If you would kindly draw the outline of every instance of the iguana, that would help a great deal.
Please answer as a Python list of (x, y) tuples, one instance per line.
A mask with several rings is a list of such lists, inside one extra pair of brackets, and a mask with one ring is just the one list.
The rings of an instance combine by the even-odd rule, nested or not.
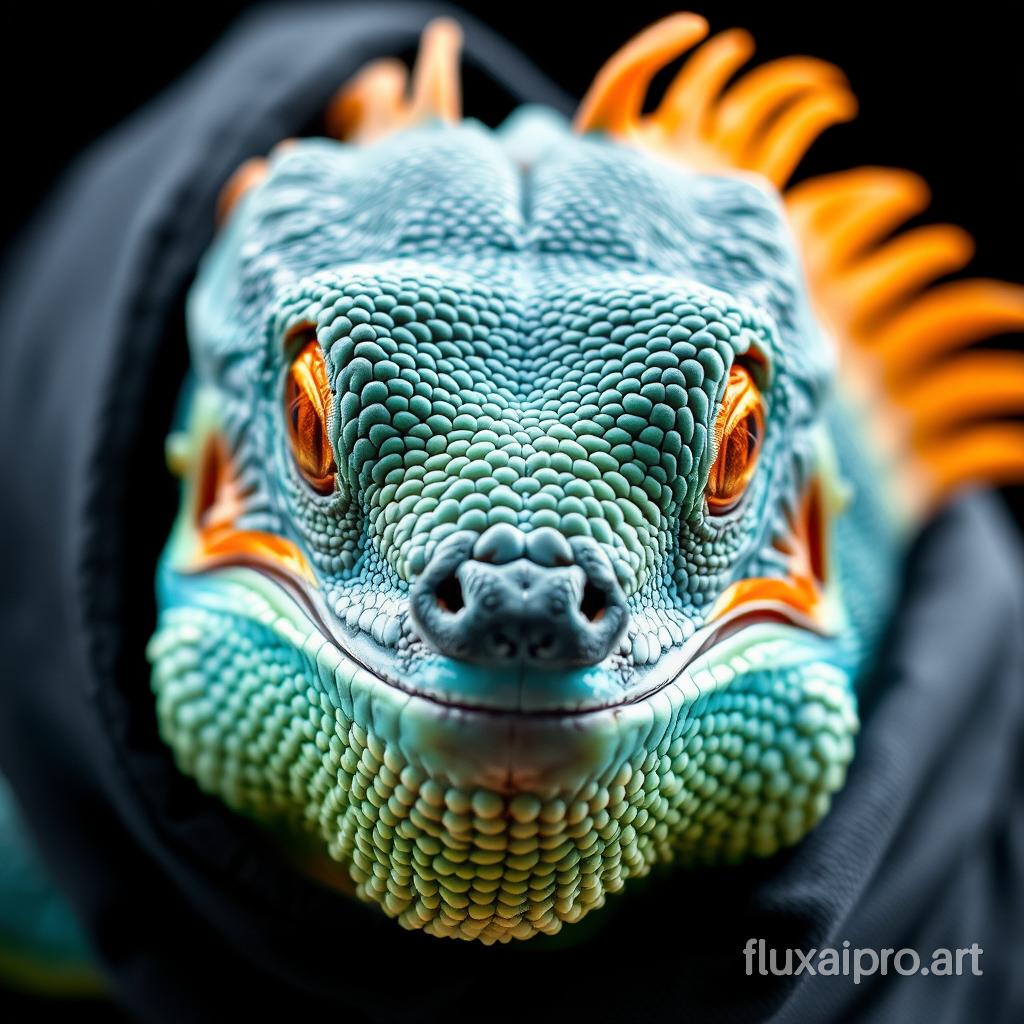
[(291, 139), (240, 168), (222, 193), (221, 227), (187, 299), (191, 372), (166, 452), (183, 483), (181, 509), (157, 571), (159, 626), (148, 647), (159, 728), (181, 771), (236, 811), (266, 826), (301, 870), (374, 904), (409, 930), (490, 943), (559, 932), (660, 863), (681, 866), (765, 857), (801, 839), (827, 812), (854, 755), (858, 689), (892, 605), (907, 529), (963, 483), (1019, 479), (1024, 469), (1024, 360), (1015, 352), (966, 345), (1024, 324), (1024, 288), (984, 279), (933, 283), (970, 259), (970, 238), (945, 224), (890, 234), (928, 204), (927, 187), (911, 173), (870, 166), (786, 185), (819, 132), (854, 115), (856, 104), (840, 71), (812, 58), (777, 59), (735, 78), (754, 50), (748, 34), (729, 30), (704, 41), (676, 72), (654, 112), (645, 112), (651, 79), (706, 37), (705, 19), (685, 13), (658, 21), (602, 68), (572, 124), (544, 108), (521, 108), (496, 130), (460, 116), (457, 26), (440, 20), (425, 31), (411, 86), (399, 62), (380, 60), (340, 90), (327, 115), (332, 138)]
[[(839, 72), (813, 59), (774, 60), (724, 89), (753, 46), (742, 31), (712, 37), (684, 65), (653, 114), (641, 112), (651, 76), (706, 35), (705, 20), (685, 13), (654, 24), (604, 66), (571, 127), (544, 110), (522, 109), (497, 131), (459, 118), (456, 27), (441, 21), (426, 32), (410, 100), (402, 68), (389, 60), (370, 67), (336, 99), (329, 122), (341, 140), (297, 139), (243, 168), (225, 193), (223, 231), (205, 260), (187, 304), (194, 383), (169, 453), (186, 480), (181, 512), (159, 569), (160, 626), (149, 647), (160, 730), (183, 771), (234, 809), (269, 825), (312, 870), (346, 883), (409, 929), (486, 942), (526, 939), (579, 920), (657, 862), (735, 861), (797, 842), (827, 811), (855, 751), (857, 682), (891, 601), (907, 499), (878, 481), (914, 478), (910, 492), (925, 507), (968, 478), (1001, 476), (1024, 468), (1024, 431), (1008, 424), (964, 427), (962, 417), (1024, 397), (1020, 357), (998, 352), (951, 353), (980, 334), (1024, 324), (1024, 291), (976, 280), (913, 291), (966, 259), (969, 243), (957, 228), (922, 228), (876, 244), (926, 201), (922, 183), (904, 172), (867, 168), (807, 181), (779, 196), (804, 149), (826, 125), (852, 117), (855, 104)], [(857, 404), (880, 378), (898, 410), (885, 446), (866, 437)], [(836, 391), (836, 339), (851, 365)]]

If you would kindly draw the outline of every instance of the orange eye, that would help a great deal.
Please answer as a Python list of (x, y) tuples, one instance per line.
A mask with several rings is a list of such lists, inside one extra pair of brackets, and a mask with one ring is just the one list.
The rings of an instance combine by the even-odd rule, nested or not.
[(715, 427), (717, 454), (709, 476), (706, 495), (709, 510), (713, 515), (727, 512), (737, 504), (753, 476), (763, 433), (763, 416), (761, 395), (748, 370), (735, 364), (731, 369)]
[(300, 472), (313, 489), (322, 494), (329, 494), (334, 490), (336, 467), (328, 435), (328, 414), (331, 407), (332, 395), (321, 348), (314, 339), (305, 345), (292, 362), (286, 382), (284, 400), (289, 439), (292, 453)]

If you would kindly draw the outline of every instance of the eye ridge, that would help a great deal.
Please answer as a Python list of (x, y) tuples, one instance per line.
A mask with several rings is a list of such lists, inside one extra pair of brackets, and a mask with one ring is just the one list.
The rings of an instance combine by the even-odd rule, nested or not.
[(328, 438), (327, 422), (333, 399), (322, 351), (318, 342), (314, 339), (306, 343), (291, 362), (285, 384), (284, 402), (289, 442), (293, 458), (300, 473), (312, 489), (321, 494), (331, 494), (335, 487), (336, 464)]
[(715, 422), (716, 456), (708, 477), (706, 496), (709, 511), (713, 514), (724, 514), (736, 506), (745, 492), (755, 470), (764, 428), (764, 416), (762, 396), (748, 369), (737, 363), (731, 367), (720, 410)]

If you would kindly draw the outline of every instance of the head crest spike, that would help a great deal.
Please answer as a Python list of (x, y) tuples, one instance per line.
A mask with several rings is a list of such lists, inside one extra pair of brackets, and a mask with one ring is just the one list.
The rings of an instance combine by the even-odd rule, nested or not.
[(737, 166), (746, 167), (745, 156), (759, 138), (763, 136), (780, 113), (799, 100), (812, 96), (841, 96), (852, 104), (854, 98), (848, 90), (845, 77), (837, 67), (815, 58), (795, 56), (776, 59), (754, 68), (739, 79), (721, 99), (713, 127), (714, 141), (725, 159), (735, 161)]
[(329, 135), (351, 142), (369, 142), (419, 122), (431, 119), (453, 122), (460, 118), (462, 105), (459, 75), (459, 56), (462, 38), (461, 29), (453, 19), (441, 18), (430, 22), (423, 31), (412, 77), (412, 95), (408, 94), (409, 75), (403, 63), (394, 59), (381, 59), (370, 64), (338, 91), (327, 110), (326, 121)]
[(408, 69), (397, 59), (383, 58), (366, 66), (337, 93), (328, 108), (325, 119), (328, 134), (336, 138), (357, 141), (374, 138), (387, 134), (401, 117), (408, 81)]
[[(839, 342), (845, 393), (868, 407), (864, 420), (875, 424), (876, 445), (894, 469), (892, 481), (922, 511), (963, 482), (1024, 479), (1024, 458), (1018, 451), (1022, 428), (1011, 419), (1024, 409), (1024, 353), (964, 350), (994, 333), (1024, 331), (1024, 287), (980, 279), (934, 283), (968, 263), (974, 247), (967, 233), (951, 225), (930, 225), (899, 232), (900, 225), (926, 208), (931, 197), (926, 183), (912, 172), (882, 167), (862, 167), (807, 180), (785, 192), (786, 210), (801, 252), (819, 321)], [(782, 190), (813, 141), (829, 126), (853, 118), (857, 104), (840, 69), (803, 55), (772, 60), (734, 78), (754, 52), (754, 40), (747, 32), (732, 28), (705, 41), (707, 21), (694, 13), (678, 13), (655, 23), (619, 50), (599, 71), (574, 120), (578, 132), (603, 132), (706, 172), (754, 171)], [(412, 76), (400, 60), (375, 60), (339, 91), (326, 116), (329, 134), (347, 141), (370, 141), (428, 119), (455, 121), (462, 115), (458, 63), (462, 32), (453, 20), (441, 18), (425, 26)], [(258, 157), (243, 164), (223, 188), (217, 218), (224, 221), (243, 194), (267, 177), (268, 161)], [(651, 114), (643, 113), (648, 90), (656, 73), (696, 46)]]
[(461, 117), (462, 107), (459, 72), (459, 57), (462, 40), (462, 31), (453, 19), (441, 18), (429, 23), (423, 33), (413, 75), (413, 91), (410, 106), (414, 119), (436, 118), (449, 122), (455, 122)]
[(686, 63), (666, 92), (655, 117), (666, 133), (690, 137), (701, 136), (707, 129), (707, 123), (728, 81), (753, 55), (755, 48), (753, 37), (745, 30), (733, 29), (718, 34), (702, 45)]
[(908, 380), (892, 397), (903, 413), (916, 443), (940, 440), (949, 432), (979, 419), (991, 418), (994, 414), (1019, 417), (1024, 411), (1024, 360), (1019, 352), (982, 347), (953, 355)]
[(656, 73), (703, 38), (707, 31), (707, 21), (694, 14), (679, 14), (655, 23), (615, 54), (600, 71), (580, 107), (576, 120), (577, 131), (604, 131), (700, 168), (711, 170), (733, 169), (757, 172), (782, 188), (811, 144), (828, 126), (853, 118), (857, 104), (840, 70), (825, 62), (801, 57), (779, 59), (757, 68), (726, 89), (729, 79), (752, 55), (755, 43), (748, 33), (736, 29), (720, 33), (697, 49), (674, 78), (656, 112), (645, 116), (642, 112), (648, 86)]
[(219, 225), (224, 223), (242, 197), (266, 178), (269, 172), (267, 158), (255, 157), (241, 163), (221, 189), (217, 200), (216, 211), (216, 220)]
[(694, 14), (680, 13), (658, 21), (634, 38), (609, 59), (599, 72), (581, 104), (575, 120), (575, 129), (580, 132), (605, 131), (618, 135), (628, 135), (641, 125), (643, 104), (650, 81), (659, 70), (704, 38), (708, 30), (706, 19)]
[(935, 284), (943, 276), (964, 266), (974, 251), (970, 235), (951, 225), (920, 226), (900, 233), (900, 226), (928, 206), (929, 187), (913, 173), (889, 168), (863, 167), (807, 180), (786, 193), (787, 211), (804, 258), (810, 290), (819, 318), (839, 344), (845, 395), (864, 409), (862, 419), (878, 450), (889, 453), (893, 483), (911, 509), (923, 514), (960, 486), (984, 482), (1005, 483), (1024, 479), (1023, 429), (1018, 420), (1024, 409), (1024, 353), (973, 346), (996, 333), (1024, 331), (1024, 286), (983, 279), (964, 279)]
[(924, 448), (918, 453), (918, 460), (932, 493), (931, 502), (935, 504), (960, 488), (971, 485), (995, 485), (1018, 484), (1024, 477), (1024, 427), (1018, 422), (986, 422), (969, 426)]

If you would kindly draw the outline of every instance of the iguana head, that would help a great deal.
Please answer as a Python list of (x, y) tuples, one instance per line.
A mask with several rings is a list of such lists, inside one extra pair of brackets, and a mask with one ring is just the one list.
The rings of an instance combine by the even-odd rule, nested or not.
[[(826, 811), (852, 755), (857, 637), (847, 624), (828, 546), (839, 491), (825, 419), (832, 352), (810, 309), (790, 228), (768, 164), (753, 172), (671, 157), (618, 131), (623, 104), (639, 106), (644, 76), (684, 47), (695, 20), (679, 21), (610, 64), (584, 108), (582, 133), (544, 112), (522, 112), (498, 130), (442, 116), (407, 116), (440, 79), (424, 74), (412, 106), (387, 105), (387, 70), (346, 95), (344, 111), (373, 100), (400, 125), (370, 141), (300, 140), (275, 152), (234, 210), (199, 272), (187, 309), (195, 380), (187, 429), (172, 438), (171, 454), (186, 476), (182, 510), (159, 571), (160, 625), (150, 647), (161, 731), (183, 769), (230, 806), (278, 830), (291, 850), (321, 850), (351, 876), (358, 893), (412, 929), (491, 941), (558, 931), (658, 862), (722, 861), (767, 854), (802, 837)], [(683, 126), (738, 62), (734, 36), (666, 98), (662, 132), (672, 113)], [(846, 95), (833, 79), (813, 96)]]

